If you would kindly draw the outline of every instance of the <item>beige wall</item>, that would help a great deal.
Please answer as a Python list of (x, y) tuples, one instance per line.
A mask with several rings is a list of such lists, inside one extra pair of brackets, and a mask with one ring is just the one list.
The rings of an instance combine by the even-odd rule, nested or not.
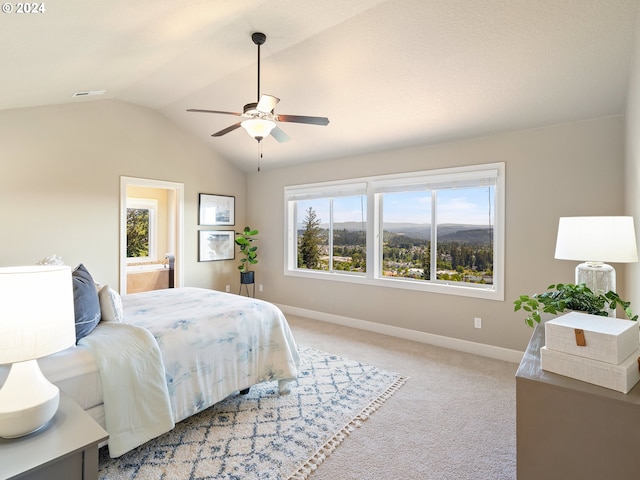
[[(624, 186), (625, 196), (625, 214), (634, 216), (636, 232), (636, 239), (640, 241), (640, 107), (640, 34), (636, 35), (635, 57), (633, 61), (629, 84), (626, 114), (626, 131), (625, 146), (626, 150), (625, 165), (625, 182)], [(635, 307), (636, 313), (640, 313), (640, 263), (629, 265), (625, 277), (629, 299)], [(640, 32), (640, 20), (636, 32)]]
[[(513, 301), (518, 295), (542, 290), (552, 283), (573, 281), (575, 263), (553, 259), (559, 216), (588, 215), (615, 215), (623, 213), (624, 122), (621, 116), (504, 134), (482, 138), (331, 161), (251, 174), (248, 178), (248, 221), (261, 231), (260, 262), (255, 268), (259, 282), (264, 284), (263, 298), (280, 304), (518, 350), (524, 350), (532, 331), (523, 324), (523, 315), (513, 312)], [(490, 162), (506, 162), (506, 282), (504, 302), (372, 286), (285, 276), (283, 270), (284, 233), (283, 188), (288, 185), (398, 172), (405, 172)], [(482, 317), (483, 329), (473, 329), (473, 317)], [(624, 295), (624, 282), (618, 290)], [(620, 273), (624, 265), (616, 266)]]
[(234, 261), (197, 263), (197, 213), (199, 192), (236, 195), (236, 216), (240, 223), (244, 222), (246, 178), (244, 174), (224, 160), (215, 157), (206, 146), (206, 139), (197, 139), (183, 131), (154, 111), (118, 101), (101, 100), (92, 102), (4, 111), (0, 113), (0, 265), (29, 265), (48, 255), (57, 254), (70, 266), (84, 262), (97, 280), (117, 287), (119, 275), (119, 222), (120, 176), (138, 177), (185, 183), (184, 259), (185, 285), (224, 289), (225, 284), (239, 285)]
[[(153, 111), (118, 101), (102, 100), (97, 102), (14, 110), (0, 112), (0, 266), (31, 264), (49, 254), (59, 254), (70, 266), (84, 261), (98, 281), (118, 285), (119, 176), (144, 177), (185, 183), (185, 285), (223, 289), (226, 284), (238, 291), (236, 261), (197, 263), (197, 211), (199, 191), (236, 196), (236, 227), (248, 224), (260, 230), (260, 263), (254, 268), (265, 289), (259, 297), (281, 304), (523, 351), (531, 332), (512, 309), (512, 300), (521, 293), (533, 293), (556, 281), (572, 281), (574, 263), (552, 259), (559, 216), (621, 214), (624, 210), (624, 118), (615, 117), (338, 160), (257, 173), (248, 176), (213, 155), (203, 140), (190, 136)], [(284, 185), (500, 161), (506, 162), (507, 209), (505, 302), (500, 302), (373, 286), (358, 285), (283, 276), (284, 229), (283, 194)], [(483, 317), (483, 329), (472, 328), (475, 316)], [(627, 162), (627, 171), (639, 161), (633, 154)], [(620, 278), (624, 279), (624, 265), (616, 265)], [(625, 281), (621, 281), (619, 291), (626, 294)], [(627, 211), (635, 201), (627, 199)]]

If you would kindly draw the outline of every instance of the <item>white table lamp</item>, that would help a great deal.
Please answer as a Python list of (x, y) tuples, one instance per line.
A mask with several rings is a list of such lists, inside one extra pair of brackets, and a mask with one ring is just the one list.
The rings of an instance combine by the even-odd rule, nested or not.
[(584, 283), (595, 293), (601, 292), (616, 291), (616, 281), (615, 268), (603, 262), (622, 263), (638, 262), (633, 216), (588, 216), (584, 217), (560, 217), (559, 222), (555, 258), (567, 260), (582, 261), (575, 269), (575, 284)]
[(44, 426), (56, 413), (59, 403), (59, 389), (48, 381), (41, 372), (36, 359), (61, 351), (75, 344), (75, 334), (73, 288), (71, 270), (66, 266), (0, 267), (0, 364), (12, 364), (8, 375), (0, 390), (0, 437), (9, 438), (19, 437), (33, 432)]

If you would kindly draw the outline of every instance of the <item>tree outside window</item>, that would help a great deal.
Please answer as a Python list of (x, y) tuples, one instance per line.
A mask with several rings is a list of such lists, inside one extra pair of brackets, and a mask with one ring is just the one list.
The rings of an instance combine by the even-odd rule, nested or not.
[(127, 208), (127, 257), (149, 257), (149, 209)]
[(298, 268), (319, 269), (320, 260), (321, 232), (320, 226), (321, 220), (317, 218), (317, 213), (309, 206), (304, 220), (302, 230), (302, 234), (299, 238), (298, 245)]
[(156, 233), (157, 223), (157, 200), (153, 199), (137, 198), (128, 198), (126, 212), (126, 232), (127, 236), (126, 240), (127, 258), (129, 263), (135, 262), (157, 261)]

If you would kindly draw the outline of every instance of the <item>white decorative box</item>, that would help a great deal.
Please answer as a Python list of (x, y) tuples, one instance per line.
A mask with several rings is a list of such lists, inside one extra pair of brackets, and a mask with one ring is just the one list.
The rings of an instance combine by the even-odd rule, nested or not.
[(617, 365), (621, 363), (640, 347), (640, 331), (637, 322), (629, 320), (606, 317), (575, 312), (571, 312), (546, 322), (545, 327), (546, 347), (552, 350)]
[(638, 358), (640, 357), (640, 348), (631, 354), (628, 358), (618, 365), (577, 356), (542, 347), (540, 351), (542, 369), (548, 371), (621, 392), (627, 394), (640, 380), (640, 366)]

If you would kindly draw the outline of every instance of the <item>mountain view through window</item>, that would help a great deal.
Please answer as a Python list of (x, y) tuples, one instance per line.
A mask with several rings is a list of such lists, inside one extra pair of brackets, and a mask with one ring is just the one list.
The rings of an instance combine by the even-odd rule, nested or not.
[[(381, 195), (382, 224), (382, 276), (431, 281), (432, 276), (431, 267), (435, 255), (435, 279), (445, 281), (491, 284), (493, 280), (493, 187), (385, 193)], [(366, 196), (358, 196), (298, 201), (296, 207), (298, 221), (298, 268), (361, 273), (366, 272)], [(432, 216), (437, 218), (436, 250), (432, 252)], [(437, 198), (435, 212), (433, 216), (433, 198)]]

